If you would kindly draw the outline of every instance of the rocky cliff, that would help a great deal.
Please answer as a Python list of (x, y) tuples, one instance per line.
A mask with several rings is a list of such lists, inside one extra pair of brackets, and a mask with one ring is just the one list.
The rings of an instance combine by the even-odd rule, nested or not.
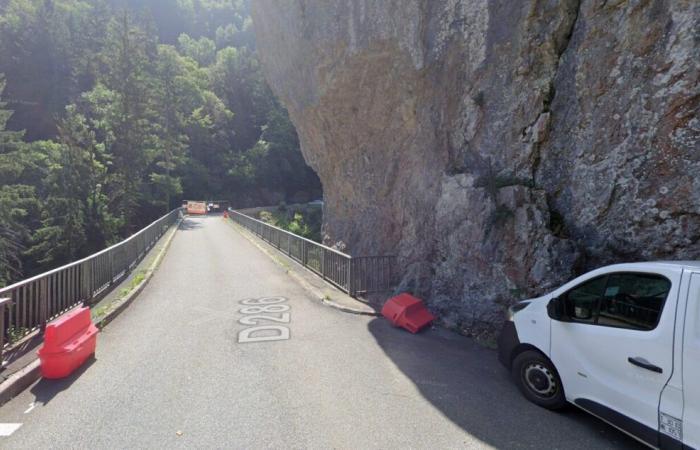
[(585, 269), (611, 262), (664, 258), (700, 258), (700, 93), (698, 85), (700, 54), (700, 3), (693, 0), (381, 0), (255, 0), (252, 4), (259, 51), (267, 80), (288, 109), (300, 136), (305, 159), (316, 170), (324, 186), (326, 243), (343, 243), (354, 254), (396, 253), (400, 259), (401, 287), (426, 298), (445, 323), (472, 332), (499, 320), (505, 304), (549, 289)]

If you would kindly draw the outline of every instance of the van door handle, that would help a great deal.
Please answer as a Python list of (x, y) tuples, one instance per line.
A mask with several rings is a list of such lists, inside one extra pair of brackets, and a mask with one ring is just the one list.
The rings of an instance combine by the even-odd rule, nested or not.
[(639, 357), (629, 357), (627, 361), (636, 366), (658, 373), (663, 373), (662, 368), (652, 364), (643, 358)]

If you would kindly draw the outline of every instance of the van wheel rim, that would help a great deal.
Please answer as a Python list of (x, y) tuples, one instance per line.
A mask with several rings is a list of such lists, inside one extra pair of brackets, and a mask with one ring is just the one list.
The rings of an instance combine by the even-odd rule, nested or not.
[(525, 366), (522, 373), (523, 380), (528, 387), (533, 393), (542, 398), (551, 398), (557, 393), (557, 385), (555, 377), (551, 370), (544, 365), (538, 362), (533, 362)]

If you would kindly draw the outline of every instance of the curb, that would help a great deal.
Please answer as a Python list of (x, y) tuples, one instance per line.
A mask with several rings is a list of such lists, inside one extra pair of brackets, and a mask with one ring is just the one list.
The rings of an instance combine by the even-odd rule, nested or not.
[(318, 289), (310, 284), (291, 269), (285, 268), (286, 262), (280, 261), (279, 255), (273, 253), (263, 246), (257, 241), (257, 237), (253, 235), (246, 229), (234, 222), (229, 220), (229, 223), (246, 239), (273, 260), (277, 264), (286, 269), (288, 275), (292, 278), (314, 297), (325, 305), (339, 310), (346, 313), (376, 317), (382, 315), (377, 312), (372, 312), (342, 305), (332, 300), (327, 299), (327, 296)]
[(113, 309), (106, 313), (104, 317), (103, 317), (94, 324), (101, 330), (112, 321), (128, 307), (143, 290), (147, 286), (156, 270), (159, 266), (173, 239), (183, 219), (180, 219), (175, 225), (170, 235), (166, 239), (162, 248), (154, 260), (150, 267), (147, 268), (145, 272), (144, 279), (128, 294), (123, 298), (117, 301), (119, 304)]
[(0, 406), (3, 405), (26, 389), (37, 380), (41, 378), (40, 367), (40, 361), (36, 359), (22, 369), (8, 377), (0, 386)]
[(347, 313), (359, 315), (364, 315), (368, 316), (377, 317), (381, 316), (381, 313), (377, 312), (371, 312), (357, 309), (341, 305), (331, 300), (324, 299), (321, 300), (324, 304), (331, 307)]
[[(144, 279), (125, 297), (119, 301), (122, 302), (115, 308), (110, 311), (102, 318), (94, 324), (101, 330), (127, 308), (147, 285), (156, 269), (160, 264), (176, 233), (183, 219), (180, 219), (175, 225), (169, 237), (167, 237), (162, 248), (152, 264), (146, 271)], [(35, 359), (25, 367), (10, 376), (0, 384), (0, 406), (2, 406), (27, 388), (36, 381), (41, 378), (40, 365), (40, 359)]]

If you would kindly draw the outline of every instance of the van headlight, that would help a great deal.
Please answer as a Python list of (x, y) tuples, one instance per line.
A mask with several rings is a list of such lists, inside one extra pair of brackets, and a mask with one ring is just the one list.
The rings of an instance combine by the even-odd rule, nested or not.
[(527, 300), (529, 301), (521, 301), (516, 303), (508, 308), (507, 313), (507, 321), (513, 321), (514, 314), (526, 308), (531, 302), (531, 301)]

